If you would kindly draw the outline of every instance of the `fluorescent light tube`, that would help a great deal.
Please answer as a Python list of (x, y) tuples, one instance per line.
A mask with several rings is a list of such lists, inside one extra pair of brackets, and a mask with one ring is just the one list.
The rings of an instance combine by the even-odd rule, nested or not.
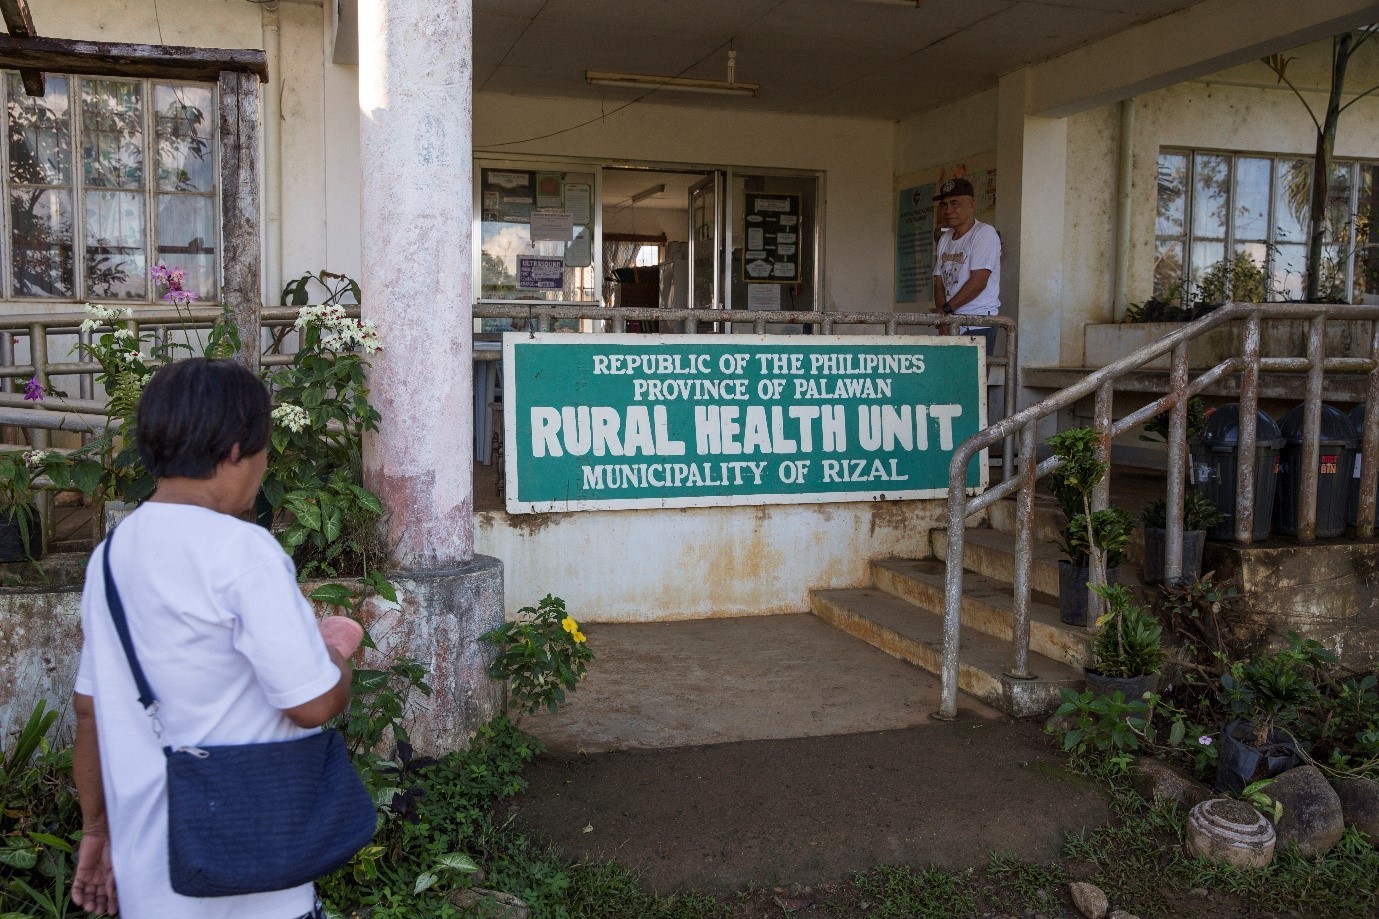
[(665, 184), (659, 184), (647, 188), (631, 196), (629, 200), (633, 203), (637, 203), (664, 193), (666, 187)]
[(756, 96), (760, 84), (743, 82), (687, 78), (614, 72), (586, 71), (586, 80), (591, 85), (639, 88), (648, 87), (680, 91), (749, 96)]

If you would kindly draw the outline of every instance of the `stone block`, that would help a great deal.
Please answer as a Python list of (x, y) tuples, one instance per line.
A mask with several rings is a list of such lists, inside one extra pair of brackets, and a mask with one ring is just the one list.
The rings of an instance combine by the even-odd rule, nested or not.
[(1168, 801), (1183, 809), (1190, 809), (1200, 803), (1213, 797), (1214, 793), (1208, 786), (1197, 780), (1181, 769), (1151, 757), (1141, 756), (1134, 759), (1131, 768), (1131, 782), (1136, 791), (1147, 800), (1158, 802)]
[(1344, 821), (1340, 798), (1316, 766), (1304, 765), (1286, 771), (1273, 780), (1266, 790), (1267, 795), (1284, 806), (1276, 825), (1278, 847), (1295, 846), (1303, 856), (1316, 856), (1326, 854), (1339, 842), (1344, 830)]
[(1331, 783), (1339, 799), (1345, 825), (1356, 829), (1373, 844), (1379, 845), (1379, 783), (1365, 778), (1336, 778)]
[(1109, 902), (1105, 893), (1098, 886), (1084, 882), (1074, 882), (1069, 885), (1070, 893), (1074, 903), (1081, 915), (1089, 919), (1106, 919), (1109, 908)]

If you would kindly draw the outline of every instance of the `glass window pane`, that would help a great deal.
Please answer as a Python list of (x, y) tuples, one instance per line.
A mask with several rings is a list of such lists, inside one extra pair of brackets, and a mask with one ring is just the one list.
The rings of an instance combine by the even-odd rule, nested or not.
[(1305, 242), (1310, 212), (1311, 184), (1311, 163), (1306, 160), (1279, 160), (1276, 164), (1275, 206), (1274, 219), (1276, 242)]
[(87, 192), (86, 197), (85, 220), (85, 280), (87, 297), (99, 299), (144, 299), (147, 295), (147, 272), (145, 250), (145, 196), (139, 193), (121, 192)]
[(158, 188), (167, 191), (212, 191), (214, 186), (213, 123), (212, 93), (210, 87), (158, 84), (153, 87), (155, 131), (158, 165)]
[[(591, 173), (551, 173), (517, 169), (481, 169), (482, 199), (481, 249), (481, 298), (561, 301), (598, 299), (599, 293), (593, 286), (594, 272), (588, 269), (593, 263), (593, 217), (595, 176)], [(531, 217), (533, 210), (544, 207), (562, 207), (574, 217), (571, 240), (531, 240)], [(521, 287), (519, 257), (546, 259), (541, 263), (528, 262), (529, 269), (553, 267), (560, 275), (558, 288), (553, 274), (550, 279), (527, 278), (528, 287)], [(507, 321), (485, 321), (485, 331), (495, 330)]]
[(85, 79), (81, 85), (83, 174), (87, 185), (109, 188), (139, 189), (144, 185), (143, 88), (141, 83), (125, 81)]
[(1225, 239), (1229, 201), (1230, 177), (1230, 160), (1227, 156), (1208, 154), (1197, 154), (1194, 158), (1194, 198), (1192, 208), (1192, 236)]
[(1154, 298), (1161, 300), (1176, 301), (1181, 290), (1183, 278), (1183, 243), (1178, 240), (1161, 240), (1157, 240), (1154, 273)]
[(1379, 222), (1379, 174), (1379, 164), (1362, 164), (1359, 171), (1360, 186), (1356, 219), (1357, 237), (1354, 294), (1351, 302), (1361, 302), (1364, 296), (1379, 296)]
[(1239, 157), (1236, 161), (1234, 213), (1233, 214), (1235, 240), (1267, 240), (1272, 163), (1268, 159), (1256, 157)]
[(1213, 283), (1213, 279), (1223, 275), (1227, 269), (1224, 263), (1225, 257), (1225, 245), (1223, 241), (1205, 241), (1193, 240), (1190, 251), (1191, 263), (1191, 279), (1194, 285), (1200, 286), (1205, 282), (1209, 284)]
[(70, 297), (74, 296), (72, 229), (72, 216), (70, 192), (64, 189), (13, 189), (10, 194), (12, 229), (11, 269), (14, 295), (30, 297)]
[(199, 300), (214, 301), (218, 299), (218, 285), (216, 269), (216, 225), (214, 199), (203, 196), (181, 195), (160, 195), (158, 199), (158, 246), (157, 259), (165, 265), (182, 267), (188, 274), (183, 287), (196, 293)]
[(8, 137), (11, 181), (28, 184), (71, 184), (71, 131), (68, 77), (46, 74), (46, 95), (39, 98), (29, 97), (24, 91), (19, 74), (11, 72), (8, 76)]
[(1302, 244), (1282, 244), (1275, 247), (1271, 268), (1271, 282), (1277, 299), (1298, 300), (1302, 298), (1306, 258), (1306, 246)]
[(1235, 246), (1235, 257), (1231, 277), (1230, 296), (1233, 301), (1239, 302), (1258, 303), (1271, 301), (1267, 266), (1268, 248), (1265, 242), (1239, 244)]
[(1158, 160), (1156, 236), (1183, 236), (1187, 181), (1187, 154), (1166, 153), (1159, 155)]

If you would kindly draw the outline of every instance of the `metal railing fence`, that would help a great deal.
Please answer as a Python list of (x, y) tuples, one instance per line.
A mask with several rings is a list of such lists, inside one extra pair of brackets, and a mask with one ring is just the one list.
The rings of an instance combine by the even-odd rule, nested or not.
[[(1366, 394), (1370, 406), (1379, 398), (1379, 321), (1373, 323), (1369, 358), (1326, 358), (1324, 334), (1328, 320), (1379, 320), (1378, 305), (1228, 304), (1154, 343), (1087, 375), (1085, 379), (976, 433), (958, 446), (950, 463), (941, 705), (938, 717), (956, 718), (966, 519), (998, 501), (1015, 494), (1017, 505), (1012, 664), (1007, 677), (1028, 680), (1029, 611), (1035, 491), (1037, 480), (1062, 465), (1056, 456), (1036, 463), (1036, 429), (1040, 421), (1088, 396), (1094, 396), (1094, 425), (1100, 436), (1103, 458), (1109, 461), (1111, 438), (1168, 411), (1169, 415), (1165, 579), (1176, 582), (1182, 574), (1183, 516), (1189, 399), (1230, 374), (1239, 374), (1240, 419), (1234, 540), (1245, 545), (1252, 543), (1257, 414), (1261, 371), (1306, 372), (1302, 456), (1317, 458), (1320, 454), (1323, 381), (1327, 371), (1368, 374)], [(1117, 421), (1111, 415), (1116, 381), (1167, 354), (1171, 361), (1169, 393)], [(1019, 436), (1020, 474), (970, 499), (963, 492), (968, 464), (984, 449)], [(1244, 323), (1244, 351), (1190, 377), (1187, 348), (1194, 339), (1229, 323)], [(1357, 534), (1367, 538), (1375, 535), (1376, 467), (1379, 462), (1379, 424), (1365, 425)], [(1305, 357), (1261, 357), (1261, 321), (1309, 320)], [(1318, 465), (1304, 461), (1299, 499), (1298, 540), (1315, 539)], [(1093, 510), (1105, 509), (1109, 504), (1110, 472), (1093, 493)]]

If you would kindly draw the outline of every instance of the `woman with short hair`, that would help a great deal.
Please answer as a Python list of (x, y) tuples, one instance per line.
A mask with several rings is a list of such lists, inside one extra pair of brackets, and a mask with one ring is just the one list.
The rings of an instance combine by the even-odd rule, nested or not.
[(294, 919), (321, 915), (312, 885), (240, 896), (191, 899), (170, 888), (165, 745), (204, 746), (291, 740), (313, 732), (348, 706), (352, 656), (362, 637), (360, 626), (339, 616), (317, 623), (298, 586), (292, 562), (267, 530), (238, 518), (251, 508), (265, 473), (271, 423), (269, 394), (261, 380), (230, 360), (191, 359), (164, 366), (153, 375), (140, 400), (136, 432), (140, 457), (158, 482), (155, 494), (125, 519), (110, 543), (111, 566), (125, 608), (135, 652), (160, 700), (157, 723), (145, 713), (107, 603), (101, 563), (104, 543), (91, 556), (81, 607), (83, 642), (73, 702), (77, 717), (74, 771), (84, 826), (71, 898), (87, 911), (143, 919)]

